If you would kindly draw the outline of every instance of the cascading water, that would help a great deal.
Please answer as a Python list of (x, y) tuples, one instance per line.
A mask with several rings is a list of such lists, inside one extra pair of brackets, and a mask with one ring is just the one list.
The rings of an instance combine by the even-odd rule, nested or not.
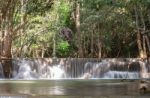
[(103, 78), (108, 79), (117, 79), (115, 78), (120, 79), (139, 79), (139, 73), (135, 72), (129, 72), (115, 71), (110, 71), (106, 73), (105, 73), (103, 77)]
[(101, 62), (97, 63), (99, 62), (95, 63), (89, 62), (85, 63), (84, 68), (84, 72), (82, 78), (102, 78), (104, 74), (110, 70), (110, 63), (108, 62), (103, 61)]
[(116, 69), (112, 68), (116, 66), (110, 64), (112, 63), (104, 61), (103, 61), (99, 63), (86, 63), (85, 68), (86, 71), (85, 72), (82, 78), (96, 78), (111, 79), (138, 79), (139, 77), (139, 73), (136, 71), (129, 72), (129, 70), (124, 70), (126, 69), (120, 70), (122, 69), (118, 70), (117, 71), (117, 67)]
[(150, 69), (149, 60), (147, 59), (145, 60), (140, 60), (139, 62), (141, 70), (140, 75), (141, 78), (150, 78), (150, 71), (149, 73)]
[(42, 63), (40, 62), (42, 61), (36, 60), (32, 61), (23, 59), (24, 60), (20, 60), (18, 63), (14, 62), (14, 66), (12, 67), (14, 67), (13, 76), (14, 79), (57, 79), (64, 78), (65, 74), (65, 73), (61, 65), (53, 65), (51, 66), (45, 63), (46, 62)]
[(48, 59), (22, 59), (14, 60), (13, 63), (13, 78), (16, 79), (100, 79), (98, 78), (105, 79), (136, 79), (140, 78), (140, 63), (136, 61), (119, 61), (111, 59), (96, 60), (90, 59), (55, 59), (57, 60), (50, 59), (46, 58)]

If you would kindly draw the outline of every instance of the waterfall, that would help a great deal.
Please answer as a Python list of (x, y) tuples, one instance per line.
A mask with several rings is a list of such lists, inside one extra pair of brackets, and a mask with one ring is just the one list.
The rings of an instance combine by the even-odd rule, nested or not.
[(85, 69), (84, 67), (85, 72), (82, 77), (83, 78), (95, 78), (110, 79), (137, 79), (139, 78), (139, 74), (137, 70), (133, 71), (132, 72), (130, 67), (130, 69), (125, 68), (124, 66), (118, 65), (113, 65), (111, 62), (104, 60), (102, 62), (96, 63), (89, 63), (89, 62), (85, 64)]
[(135, 72), (131, 72), (117, 71), (108, 71), (110, 72), (105, 73), (103, 77), (105, 79), (139, 79), (139, 73)]
[(14, 63), (13, 66), (14, 71), (13, 72), (13, 78), (16, 79), (56, 79), (65, 78), (65, 74), (63, 66), (59, 65), (52, 65), (52, 66), (47, 63), (42, 61), (43, 60), (29, 60), (23, 59), (21, 60), (12, 62)]
[(100, 62), (98, 63), (99, 62), (95, 63), (94, 61), (94, 63), (90, 62), (87, 62), (84, 66), (84, 72), (82, 78), (102, 78), (103, 75), (110, 70), (110, 63), (105, 61)]
[(149, 62), (146, 58), (146, 60), (140, 60), (139, 62), (141, 67), (140, 76), (141, 78), (145, 78), (146, 79), (150, 78), (150, 75), (149, 68), (150, 70), (149, 65), (150, 67)]
[[(13, 78), (18, 79), (37, 79), (38, 78), (38, 74), (34, 73), (31, 69), (30, 65), (29, 65), (25, 63), (23, 64), (19, 67), (18, 73), (16, 73), (16, 77), (14, 74), (15, 77)], [(14, 73), (15, 73), (15, 72), (14, 71)]]
[(60, 59), (44, 58), (42, 59), (17, 59), (13, 60), (13, 78), (16, 79), (139, 79), (140, 77), (140, 67), (141, 69), (140, 63), (136, 60), (134, 61), (129, 59), (125, 60), (111, 59), (93, 59), (75, 58), (64, 58)]

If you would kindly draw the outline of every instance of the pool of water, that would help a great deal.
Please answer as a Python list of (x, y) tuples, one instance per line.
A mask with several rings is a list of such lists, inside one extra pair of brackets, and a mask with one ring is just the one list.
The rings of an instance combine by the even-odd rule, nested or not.
[(149, 98), (150, 94), (140, 94), (139, 91), (139, 80), (109, 80), (103, 79), (97, 80), (99, 79), (91, 80), (85, 80), (75, 79), (71, 79), (69, 80), (0, 80), (0, 98)]

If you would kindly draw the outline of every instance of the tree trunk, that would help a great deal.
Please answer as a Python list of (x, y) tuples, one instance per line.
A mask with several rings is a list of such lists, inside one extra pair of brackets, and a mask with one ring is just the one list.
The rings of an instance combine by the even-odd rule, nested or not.
[(94, 34), (94, 29), (91, 33), (91, 50), (90, 48), (91, 52), (91, 55), (89, 56), (93, 57), (94, 55), (94, 36), (93, 32)]
[(77, 43), (78, 47), (77, 45), (78, 49), (78, 55), (79, 57), (83, 57), (83, 53), (82, 44), (82, 39), (81, 41), (82, 35), (80, 29), (80, 5), (78, 1), (79, 0), (76, 0), (76, 10), (75, 17), (76, 15), (75, 21), (77, 34)]
[[(20, 1), (21, 5), (21, 11), (20, 9), (21, 16), (21, 20), (20, 18), (21, 24), (25, 24), (27, 20), (27, 17), (26, 8), (28, 0), (22, 0)], [(25, 30), (25, 26), (23, 26), (20, 30), (20, 35), (19, 33), (20, 37), (20, 46), (19, 53), (19, 57), (23, 57), (25, 52), (24, 50), (23, 52), (23, 49), (25, 45), (23, 44), (26, 44), (22, 42), (24, 41), (22, 40), (24, 36)], [(24, 37), (24, 39), (25, 39), (25, 38)]]
[(12, 67), (11, 56), (12, 58), (11, 52), (12, 38), (11, 34), (11, 30), (6, 30), (2, 43), (3, 44), (2, 49), (2, 53), (1, 54), (2, 58), (5, 58), (5, 60), (2, 60), (3, 69), (5, 78), (11, 78), (12, 74)]
[(1, 25), (2, 39), (1, 54), (3, 69), (5, 78), (11, 78), (12, 74), (12, 66), (11, 57), (12, 59), (11, 50), (12, 42), (13, 26), (13, 17), (15, 9), (15, 4), (16, 4), (14, 0), (5, 0), (7, 1), (3, 2), (1, 10), (1, 19), (0, 21)]
[(143, 35), (143, 49), (144, 57), (147, 58), (147, 54), (146, 43), (145, 35)]
[(86, 56), (87, 53), (86, 45), (87, 41), (85, 35), (83, 38), (83, 51)]
[[(147, 45), (149, 53), (150, 53), (150, 41), (148, 35), (145, 36), (145, 40), (146, 40)], [(149, 55), (150, 55), (150, 54)]]
[(102, 56), (102, 39), (101, 41), (100, 37), (98, 37), (98, 44), (97, 42), (98, 50), (98, 58), (101, 58)]
[(98, 33), (97, 38), (98, 36), (97, 40), (98, 42), (97, 41), (98, 53), (98, 58), (102, 58), (102, 36), (101, 32), (99, 28), (100, 28), (100, 25), (98, 25), (98, 32), (97, 30)]
[(146, 56), (143, 49), (142, 44), (143, 44), (141, 40), (141, 38), (142, 38), (140, 29), (139, 24), (139, 17), (140, 19), (139, 14), (137, 10), (137, 9), (136, 5), (134, 9), (135, 9), (136, 25), (137, 31), (137, 44), (139, 52), (140, 59), (141, 58), (145, 58)]
[(54, 59), (56, 56), (56, 36), (54, 32), (53, 41), (53, 50), (52, 55)]

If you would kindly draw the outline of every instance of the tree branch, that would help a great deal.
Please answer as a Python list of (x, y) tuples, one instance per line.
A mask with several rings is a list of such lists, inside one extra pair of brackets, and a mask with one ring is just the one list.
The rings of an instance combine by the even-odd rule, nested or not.
[(28, 22), (27, 21), (25, 22), (24, 23), (19, 25), (15, 27), (12, 34), (13, 34), (13, 36), (17, 35), (18, 30), (22, 29)]

